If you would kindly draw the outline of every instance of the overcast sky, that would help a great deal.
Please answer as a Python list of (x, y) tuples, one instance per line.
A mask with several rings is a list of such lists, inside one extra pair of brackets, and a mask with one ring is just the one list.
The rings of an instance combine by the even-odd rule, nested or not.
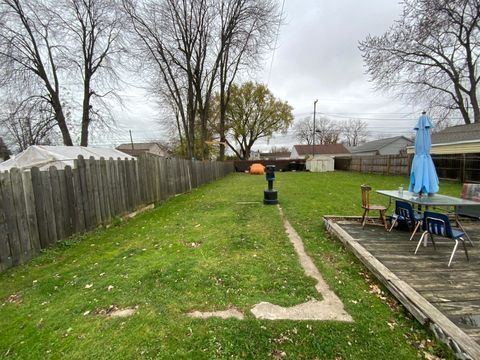
[[(313, 115), (313, 101), (318, 98), (317, 115), (323, 114), (338, 122), (351, 118), (359, 118), (365, 120), (368, 124), (369, 135), (373, 138), (413, 134), (412, 128), (422, 109), (403, 104), (397, 100), (373, 91), (372, 86), (365, 75), (361, 56), (357, 43), (369, 34), (381, 35), (399, 17), (402, 7), (397, 0), (371, 0), (367, 1), (349, 0), (328, 1), (324, 0), (285, 0), (283, 12), (286, 22), (279, 30), (276, 50), (265, 57), (264, 67), (255, 80), (266, 83), (275, 96), (290, 103), (294, 109), (294, 115), (297, 120)], [(118, 115), (120, 130), (113, 138), (118, 142), (128, 139), (128, 129), (132, 129), (134, 141), (138, 142), (155, 138), (165, 138), (164, 134), (155, 120), (159, 118), (158, 111), (144, 92), (125, 89), (126, 107)], [(264, 150), (272, 146), (293, 145), (294, 141), (291, 130), (287, 136), (277, 136), (267, 142), (258, 143), (257, 148)]]

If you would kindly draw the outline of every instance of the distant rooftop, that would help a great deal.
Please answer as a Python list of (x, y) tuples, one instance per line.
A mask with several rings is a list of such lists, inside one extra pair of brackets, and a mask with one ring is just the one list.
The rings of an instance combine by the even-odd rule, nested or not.
[(480, 123), (475, 123), (471, 124), (460, 125), (449, 127), (441, 131), (432, 134), (432, 144), (437, 144), (457, 142), (466, 141), (476, 140), (480, 140)]
[(413, 141), (409, 139), (404, 136), (395, 136), (397, 137), (393, 137), (382, 139), (367, 142), (358, 146), (349, 148), (351, 153), (355, 153), (372, 152), (377, 151), (390, 144), (397, 140), (402, 139), (402, 138), (413, 144)]

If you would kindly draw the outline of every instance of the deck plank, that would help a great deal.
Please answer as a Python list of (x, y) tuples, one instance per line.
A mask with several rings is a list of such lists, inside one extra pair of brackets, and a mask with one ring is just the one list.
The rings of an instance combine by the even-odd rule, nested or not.
[(401, 280), (406, 283), (475, 341), (480, 344), (480, 280), (480, 221), (464, 224), (474, 245), (467, 244), (470, 261), (467, 261), (462, 244), (460, 244), (450, 267), (446, 266), (455, 243), (448, 239), (436, 238), (436, 250), (430, 241), (425, 248), (421, 245), (415, 256), (414, 252), (421, 235), (417, 234), (413, 241), (409, 241), (410, 233), (406, 231), (393, 230), (390, 234), (381, 227), (368, 225), (363, 230), (358, 220), (350, 219), (335, 222), (369, 253)]

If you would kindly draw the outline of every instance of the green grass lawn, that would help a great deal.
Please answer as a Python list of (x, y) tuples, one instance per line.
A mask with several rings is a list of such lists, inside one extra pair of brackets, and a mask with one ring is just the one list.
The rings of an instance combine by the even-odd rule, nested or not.
[[(367, 182), (375, 189), (392, 189), (409, 182), (406, 178), (336, 172), (319, 174), (307, 173), (277, 173), (276, 187), (279, 191), (279, 199), (288, 219), (303, 239), (307, 250), (328, 283), (343, 302), (354, 323), (323, 321), (279, 321), (257, 320), (249, 311), (256, 303), (266, 301), (285, 306), (299, 304), (313, 297), (320, 298), (314, 287), (315, 281), (306, 277), (286, 236), (276, 207), (261, 204), (266, 183), (264, 176), (237, 174), (175, 198), (127, 222), (65, 241), (25, 265), (0, 274), (0, 359), (163, 359), (178, 358), (191, 359), (238, 358), (261, 359), (281, 358), (292, 359), (411, 359), (424, 358), (426, 352), (446, 358), (453, 358), (448, 349), (434, 341), (432, 334), (417, 323), (387, 294), (380, 293), (366, 270), (340, 243), (326, 234), (322, 222), (323, 214), (361, 215), (359, 184)], [(223, 310), (234, 306), (246, 314), (244, 320), (194, 319), (184, 315), (191, 310)], [(138, 306), (135, 315), (127, 318), (113, 318), (102, 315), (102, 310), (112, 305), (122, 308)], [(441, 183), (441, 193), (460, 195), (460, 184)], [(374, 195), (374, 202), (387, 203), (386, 198)]]

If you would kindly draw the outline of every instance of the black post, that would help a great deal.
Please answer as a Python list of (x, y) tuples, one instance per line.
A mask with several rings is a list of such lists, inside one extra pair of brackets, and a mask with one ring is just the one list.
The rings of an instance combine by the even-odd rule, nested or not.
[(268, 189), (264, 191), (264, 204), (278, 204), (277, 194), (277, 190), (273, 190), (273, 182), (275, 179), (275, 165), (267, 165), (266, 168), (266, 179), (268, 183)]

